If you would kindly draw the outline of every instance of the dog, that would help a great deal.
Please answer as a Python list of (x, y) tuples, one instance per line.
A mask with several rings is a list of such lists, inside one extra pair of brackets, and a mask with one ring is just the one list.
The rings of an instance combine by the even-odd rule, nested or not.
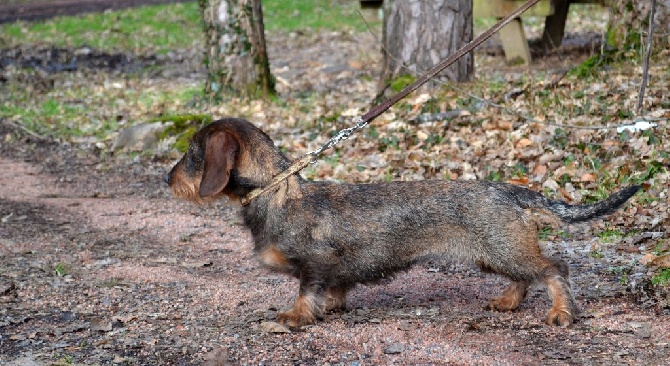
[[(345, 309), (347, 292), (360, 283), (378, 282), (430, 256), (441, 255), (476, 263), (482, 270), (506, 276), (512, 281), (502, 294), (488, 302), (488, 309), (505, 311), (517, 308), (526, 295), (529, 285), (540, 282), (546, 285), (552, 304), (546, 316), (547, 324), (565, 326), (572, 324), (578, 314), (578, 307), (572, 295), (568, 281), (569, 271), (565, 261), (544, 257), (538, 243), (538, 213), (568, 223), (581, 222), (613, 212), (638, 191), (639, 186), (628, 187), (597, 203), (590, 205), (572, 205), (559, 201), (553, 201), (534, 191), (513, 184), (484, 181), (445, 181), (437, 180), (364, 184), (307, 181), (297, 173), (241, 208), (244, 223), (252, 233), (255, 253), (260, 261), (272, 270), (299, 278), (299, 294), (292, 309), (278, 314), (277, 321), (293, 328), (313, 323), (326, 311)], [(268, 185), (272, 178), (291, 164), (263, 131), (244, 119), (226, 118), (207, 125), (194, 135), (187, 152), (164, 178), (175, 196), (200, 204), (214, 201), (224, 197), (237, 202), (254, 189)]]

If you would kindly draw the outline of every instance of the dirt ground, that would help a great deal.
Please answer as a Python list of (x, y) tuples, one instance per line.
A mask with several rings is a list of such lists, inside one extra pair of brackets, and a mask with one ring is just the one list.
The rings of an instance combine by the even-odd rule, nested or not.
[[(318, 323), (287, 334), (273, 327), (277, 312), (290, 306), (297, 293), (297, 281), (267, 271), (253, 258), (251, 238), (236, 215), (236, 208), (223, 202), (202, 208), (173, 198), (161, 179), (173, 162), (167, 158), (115, 158), (90, 145), (67, 144), (35, 138), (5, 120), (0, 122), (0, 365), (101, 364), (172, 365), (228, 364), (233, 365), (390, 365), (667, 365), (670, 358), (670, 311), (646, 285), (647, 267), (629, 264), (640, 256), (609, 246), (600, 247), (601, 259), (588, 255), (597, 242), (586, 224), (570, 228), (571, 239), (553, 238), (543, 242), (546, 251), (569, 262), (574, 293), (583, 311), (577, 323), (567, 328), (546, 326), (543, 321), (550, 304), (544, 288), (534, 288), (517, 311), (501, 313), (482, 310), (486, 302), (504, 289), (508, 281), (464, 264), (436, 261), (424, 263), (384, 284), (358, 287), (350, 294), (348, 309), (342, 313), (328, 314)], [(302, 72), (296, 64), (304, 56), (299, 52), (288, 52), (272, 63), (277, 69), (291, 61), (291, 73), (277, 73), (299, 90), (303, 81), (319, 92), (334, 86)], [(337, 42), (326, 36), (319, 43), (319, 54), (347, 58), (343, 55), (323, 52)], [(317, 51), (303, 47), (305, 64)], [(625, 265), (629, 270), (626, 281), (615, 269)], [(271, 39), (271, 47), (283, 48), (284, 43)], [(182, 59), (172, 68), (188, 68)], [(90, 67), (97, 68), (97, 58), (91, 56)]]
[[(170, 161), (121, 162), (100, 160), (97, 150), (83, 151), (56, 143), (33, 140), (8, 126), (1, 125), (0, 166), (0, 364), (19, 365), (64, 364), (200, 364), (207, 358), (227, 359), (230, 364), (510, 364), (616, 364), (663, 365), (670, 357), (668, 330), (670, 315), (631, 296), (606, 265), (588, 256), (589, 239), (547, 244), (547, 249), (570, 262), (576, 296), (584, 311), (580, 321), (567, 329), (544, 325), (543, 316), (549, 305), (544, 289), (535, 289), (517, 312), (501, 313), (482, 310), (488, 298), (503, 290), (506, 281), (466, 266), (437, 262), (418, 266), (387, 284), (358, 287), (350, 296), (349, 310), (341, 314), (330, 314), (317, 324), (291, 333), (270, 333), (266, 327), (280, 309), (288, 306), (296, 294), (296, 281), (267, 272), (252, 257), (250, 238), (229, 206), (197, 207), (171, 198), (161, 179)], [(613, 260), (623, 255), (606, 251)]]
[(113, 9), (121, 9), (131, 7), (191, 1), (193, 0), (115, 0), (111, 1), (107, 0), (4, 0), (0, 6), (0, 23), (11, 22), (18, 20), (28, 20), (30, 21), (50, 18), (55, 16), (70, 15), (92, 12), (100, 12)]

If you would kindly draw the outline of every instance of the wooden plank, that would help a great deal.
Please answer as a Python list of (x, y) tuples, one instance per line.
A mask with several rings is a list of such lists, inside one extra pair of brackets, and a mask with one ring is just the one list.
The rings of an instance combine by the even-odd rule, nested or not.
[(519, 63), (530, 64), (531, 60), (531, 55), (525, 33), (523, 29), (521, 18), (516, 18), (500, 30), (500, 34), (506, 59), (509, 63)]
[[(474, 0), (473, 5), (473, 15), (475, 18), (490, 17), (501, 18), (507, 15), (525, 3), (525, 1), (515, 0), (493, 0), (489, 1), (483, 0)], [(551, 0), (543, 0), (526, 11), (522, 16), (545, 16), (553, 14), (554, 9)]]

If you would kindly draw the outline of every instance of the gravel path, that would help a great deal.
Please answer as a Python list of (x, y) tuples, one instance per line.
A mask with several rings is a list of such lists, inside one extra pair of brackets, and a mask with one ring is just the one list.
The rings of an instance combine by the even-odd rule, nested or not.
[[(228, 205), (199, 208), (171, 198), (159, 179), (170, 162), (162, 161), (120, 164), (100, 161), (95, 153), (27, 139), (3, 124), (1, 150), (0, 173), (0, 364), (18, 365), (62, 363), (200, 364), (207, 359), (228, 359), (231, 364), (510, 364), (620, 364), (663, 365), (670, 357), (668, 330), (670, 315), (634, 302), (610, 267), (616, 264), (587, 256), (592, 239), (547, 243), (547, 249), (570, 261), (577, 298), (585, 311), (580, 321), (569, 328), (548, 327), (542, 321), (549, 304), (543, 289), (535, 289), (517, 312), (500, 313), (481, 310), (489, 298), (502, 290), (507, 281), (463, 265), (437, 262), (418, 266), (384, 285), (358, 287), (350, 296), (349, 311), (328, 315), (316, 325), (291, 333), (268, 333), (278, 310), (289, 306), (298, 288), (294, 280), (267, 272), (252, 258), (250, 238)], [(615, 261), (622, 255), (604, 247), (603, 254)]]

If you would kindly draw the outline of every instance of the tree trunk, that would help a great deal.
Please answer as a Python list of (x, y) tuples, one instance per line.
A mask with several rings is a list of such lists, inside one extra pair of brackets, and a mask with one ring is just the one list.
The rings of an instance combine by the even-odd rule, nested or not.
[[(638, 48), (642, 42), (641, 35), (647, 33), (649, 24), (649, 17), (652, 1), (650, 0), (626, 0), (620, 1), (611, 0), (606, 3), (613, 10), (608, 29), (607, 38), (608, 43), (618, 49), (623, 50), (631, 48)], [(664, 49), (670, 46), (670, 0), (656, 0), (656, 7), (654, 19), (654, 31), (653, 48), (656, 50)]]
[(199, 0), (203, 16), (206, 42), (205, 47), (205, 62), (207, 69), (207, 79), (204, 92), (211, 97), (221, 97), (225, 92), (248, 97), (267, 96), (274, 93), (274, 81), (270, 72), (265, 42), (261, 0)]
[[(383, 41), (383, 69), (380, 84), (380, 89), (384, 88), (389, 82), (405, 75), (410, 75), (414, 77), (426, 71), (472, 40), (473, 32), (472, 7), (472, 0), (434, 0), (430, 1), (418, 0), (386, 0), (384, 10)], [(474, 70), (472, 54), (468, 54), (438, 75), (439, 80), (464, 81), (469, 79)]]

